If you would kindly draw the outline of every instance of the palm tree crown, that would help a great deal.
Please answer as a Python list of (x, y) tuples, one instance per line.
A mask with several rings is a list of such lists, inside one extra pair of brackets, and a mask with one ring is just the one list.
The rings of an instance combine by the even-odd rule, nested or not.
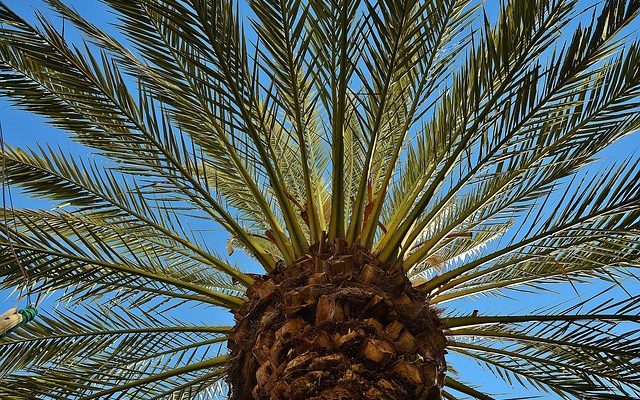
[[(3, 143), (2, 172), (6, 184), (58, 205), (50, 210), (5, 207), (0, 236), (2, 286), (19, 288), (35, 297), (51, 296), (36, 319), (0, 337), (0, 397), (4, 399), (96, 399), (115, 398), (178, 399), (223, 396), (230, 360), (227, 342), (239, 329), (198, 321), (176, 308), (207, 313), (213, 307), (233, 312), (240, 321), (264, 277), (237, 267), (198, 231), (204, 225), (226, 230), (228, 256), (242, 249), (271, 277), (310, 259), (310, 250), (326, 245), (364, 254), (379, 268), (400, 268), (418, 297), (438, 315), (445, 327), (448, 368), (432, 393), (443, 398), (498, 398), (456, 368), (455, 360), (468, 358), (520, 391), (524, 387), (564, 398), (623, 399), (640, 397), (640, 319), (636, 272), (640, 255), (640, 160), (636, 154), (595, 171), (592, 165), (603, 149), (640, 128), (640, 44), (628, 30), (640, 12), (640, 0), (608, 0), (595, 5), (577, 0), (506, 0), (494, 3), (496, 13), (476, 0), (149, 0), (103, 0), (117, 16), (120, 33), (114, 35), (97, 27), (61, 0), (46, 0), (50, 8), (85, 36), (86, 42), (73, 44), (42, 14), (31, 24), (0, 1), (0, 92), (17, 106), (45, 117), (96, 157), (70, 154), (52, 147), (17, 148)], [(494, 312), (487, 299), (531, 299), (554, 288), (576, 294), (570, 300), (515, 314)], [(583, 283), (595, 283), (596, 295), (582, 295)], [(416, 353), (412, 366), (426, 356)], [(425, 385), (423, 372), (414, 380)], [(464, 301), (479, 298), (471, 307)]]

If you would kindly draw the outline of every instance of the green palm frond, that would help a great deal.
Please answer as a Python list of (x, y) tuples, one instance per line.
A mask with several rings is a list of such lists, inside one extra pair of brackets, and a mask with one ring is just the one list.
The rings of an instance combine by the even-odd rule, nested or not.
[[(33, 279), (43, 282), (40, 290), (65, 288), (67, 296), (80, 300), (116, 290), (121, 286), (133, 288), (153, 296), (168, 294), (179, 299), (206, 302), (232, 308), (238, 308), (242, 303), (241, 298), (211, 289), (199, 282), (192, 282), (201, 275), (179, 263), (168, 263), (150, 249), (140, 246), (122, 234), (105, 231), (101, 225), (91, 225), (89, 221), (36, 211), (24, 213), (13, 213), (9, 218), (14, 221), (16, 226), (3, 228), (0, 238), (3, 247), (12, 246), (17, 252), (21, 261), (19, 266), (10, 256), (3, 265), (2, 275), (17, 278), (19, 267), (24, 268)], [(7, 279), (7, 284), (16, 284), (12, 279)]]
[[(527, 212), (527, 205), (553, 190), (555, 184), (592, 160), (593, 156), (613, 141), (637, 129), (639, 125), (635, 109), (639, 105), (632, 100), (637, 96), (640, 80), (637, 67), (638, 49), (632, 46), (628, 51), (587, 78), (591, 83), (584, 84), (585, 92), (576, 94), (581, 98), (578, 108), (565, 110), (561, 115), (553, 115), (551, 137), (539, 137), (532, 131), (525, 135), (516, 133), (515, 138), (520, 144), (506, 146), (506, 154), (500, 155), (494, 167), (490, 161), (482, 167), (487, 169), (488, 173), (476, 177), (475, 192), (470, 196), (464, 196), (465, 205), (458, 207), (459, 217), (453, 220), (448, 227), (442, 227), (411, 261), (418, 260), (428, 254), (441, 241), (464, 222), (474, 227), (483, 221), (508, 215)], [(541, 152), (525, 152), (532, 142), (527, 137), (545, 144), (536, 148)], [(612, 65), (620, 66), (623, 71), (617, 71), (612, 77)], [(600, 118), (606, 118), (605, 126), (600, 122)], [(438, 211), (430, 211), (430, 216)]]
[[(203, 185), (197, 165), (187, 166), (193, 159), (185, 142), (175, 135), (172, 128), (164, 118), (159, 121), (153, 99), (141, 89), (138, 103), (129, 91), (117, 65), (103, 54), (98, 59), (91, 55), (83, 56), (81, 52), (68, 46), (62, 37), (49, 25), (45, 25), (46, 33), (41, 32), (7, 9), (2, 13), (3, 23), (14, 29), (3, 29), (1, 33), (6, 48), (3, 55), (6, 73), (5, 78), (11, 85), (2, 88), (23, 107), (50, 117), (61, 127), (77, 134), (80, 143), (96, 148), (124, 163), (127, 171), (163, 180), (177, 192), (181, 192), (215, 219), (237, 233), (240, 238), (249, 248), (253, 248), (266, 264), (268, 257)], [(51, 98), (61, 109), (44, 109), (38, 105), (45, 98)], [(59, 86), (72, 89), (68, 92), (59, 91)], [(50, 64), (43, 64), (41, 60), (51, 60)], [(36, 52), (39, 44), (43, 48)]]
[[(379, 141), (381, 149), (376, 151), (370, 170), (376, 172), (371, 181), (380, 193), (371, 206), (367, 224), (363, 228), (365, 237), (364, 241), (368, 246), (373, 242), (380, 213), (398, 160), (412, 126), (419, 117), (429, 111), (433, 104), (427, 101), (449, 78), (448, 67), (453, 64), (464, 47), (465, 39), (460, 37), (470, 23), (477, 9), (467, 1), (449, 1), (445, 2), (419, 4), (414, 11), (411, 5), (407, 5), (407, 14), (402, 19), (409, 29), (409, 33), (400, 32), (388, 33), (387, 44), (395, 47), (398, 59), (392, 67), (398, 71), (387, 71), (389, 98), (378, 99), (376, 88), (368, 88), (368, 96), (381, 104), (373, 105), (375, 116), (370, 117), (380, 128), (369, 126), (371, 132), (380, 131), (385, 134)], [(393, 53), (388, 49), (381, 48), (372, 56), (371, 68), (390, 61), (383, 61), (386, 54)], [(412, 38), (412, 32), (421, 32), (416, 38)], [(461, 44), (455, 45), (455, 40), (460, 40)], [(398, 36), (394, 42), (393, 34)]]
[[(170, 386), (177, 392), (188, 390), (187, 386), (181, 388), (173, 388), (178, 381), (199, 378), (200, 382), (193, 382), (192, 388), (201, 385), (200, 389), (210, 386), (220, 378), (220, 369), (215, 376), (211, 371), (199, 372), (199, 368), (192, 368), (191, 373), (182, 367), (199, 359), (210, 366), (221, 363), (212, 350), (202, 351), (221, 346), (230, 327), (190, 326), (171, 319), (149, 317), (141, 318), (130, 315), (124, 308), (103, 309), (91, 308), (80, 312), (58, 312), (40, 317), (38, 321), (11, 338), (5, 338), (0, 341), (3, 360), (12, 360), (11, 364), (3, 363), (3, 367), (23, 371), (17, 378), (3, 386), (0, 392), (3, 396), (11, 396), (13, 391), (22, 393), (23, 398), (32, 398), (44, 392), (54, 398), (69, 398), (78, 389), (87, 393), (112, 390), (122, 392), (127, 390), (125, 384), (130, 381), (147, 379), (148, 383), (143, 389), (146, 396), (160, 394)], [(75, 379), (69, 379), (68, 372), (73, 372)], [(5, 375), (12, 370), (2, 370), (0, 374)], [(47, 370), (45, 379), (39, 378)]]
[[(208, 185), (227, 198), (234, 207), (250, 215), (248, 219), (263, 231), (268, 229), (269, 224), (262, 213), (264, 202), (254, 182), (259, 165), (241, 149), (234, 147), (224, 135), (225, 127), (235, 125), (229, 119), (227, 107), (214, 97), (208, 97), (209, 88), (202, 86), (207, 82), (201, 77), (208, 72), (199, 68), (192, 70), (187, 67), (191, 59), (186, 62), (183, 58), (189, 53), (170, 44), (176, 41), (175, 32), (162, 28), (165, 17), (156, 25), (149, 14), (150, 10), (139, 3), (131, 3), (121, 11), (124, 20), (139, 24), (144, 23), (148, 29), (144, 37), (140, 36), (143, 32), (132, 26), (130, 36), (141, 46), (139, 50), (146, 56), (146, 63), (139, 59), (119, 42), (83, 18), (70, 8), (58, 1), (53, 0), (48, 2), (64, 17), (71, 21), (95, 43), (110, 51), (125, 67), (131, 74), (142, 80), (143, 84), (169, 107), (168, 111), (179, 125), (200, 148), (206, 157), (200, 156), (201, 169)], [(167, 84), (171, 84), (171, 90), (167, 90)], [(202, 94), (194, 97), (193, 92)], [(210, 135), (214, 131), (219, 135)]]
[[(589, 309), (583, 302), (564, 310), (555, 310), (551, 313), (542, 312), (537, 315), (460, 317), (449, 320), (453, 336), (452, 351), (473, 359), (501, 378), (511, 382), (528, 383), (546, 392), (551, 392), (568, 399), (571, 395), (595, 398), (634, 398), (640, 391), (640, 367), (635, 350), (638, 339), (638, 329), (632, 324), (637, 324), (640, 319), (635, 301), (616, 302), (611, 299)], [(614, 393), (620, 393), (610, 397)]]
[[(6, 148), (3, 157), (6, 179), (11, 183), (19, 186), (32, 195), (56, 201), (58, 206), (73, 207), (76, 212), (89, 216), (98, 224), (109, 224), (110, 228), (155, 241), (156, 245), (165, 247), (164, 251), (175, 252), (213, 266), (245, 283), (246, 279), (241, 273), (209, 251), (202, 248), (194, 238), (186, 238), (179, 231), (179, 222), (175, 220), (175, 214), (169, 213), (156, 205), (157, 193), (149, 193), (138, 186), (134, 181), (129, 183), (116, 173), (103, 170), (97, 163), (87, 162), (52, 149), (35, 151)], [(153, 195), (151, 199), (147, 198), (146, 193)], [(152, 185), (155, 192), (158, 185)]]
[[(383, 238), (378, 246), (384, 259), (391, 259), (413, 225), (460, 158), (477, 141), (485, 134), (484, 119), (506, 106), (509, 98), (506, 93), (518, 91), (519, 85), (527, 82), (527, 70), (533, 60), (553, 39), (562, 25), (570, 15), (571, 2), (553, 2), (542, 1), (513, 3), (503, 8), (496, 26), (505, 27), (494, 32), (485, 18), (486, 28), (481, 42), (473, 49), (460, 76), (453, 78), (453, 87), (440, 103), (441, 111), (436, 109), (435, 114), (438, 118), (433, 121), (440, 136), (434, 141), (442, 146), (440, 152), (429, 154), (430, 162), (439, 171), (431, 179), (431, 175), (436, 169), (428, 170), (425, 178), (411, 194), (410, 212), (396, 215), (387, 229), (396, 232), (391, 239)], [(421, 231), (415, 229), (405, 241), (412, 243)], [(539, 18), (527, 18), (526, 15), (537, 15)], [(482, 93), (491, 94), (487, 99)], [(501, 53), (497, 53), (494, 49), (500, 49)]]
[[(44, 0), (52, 10), (86, 39), (70, 42), (44, 12), (25, 19), (0, 0), (0, 93), (17, 107), (44, 117), (47, 123), (69, 133), (78, 150), (67, 154), (62, 146), (2, 146), (2, 181), (21, 194), (44, 200), (45, 207), (29, 209), (4, 203), (0, 222), (0, 285), (57, 308), (0, 338), (0, 397), (10, 399), (168, 399), (224, 396), (229, 328), (211, 323), (216, 311), (237, 312), (253, 292), (253, 265), (238, 267), (240, 249), (267, 273), (287, 268), (324, 241), (369, 251), (385, 265), (401, 265), (414, 287), (440, 308), (448, 330), (450, 352), (492, 374), (517, 393), (522, 387), (565, 399), (622, 399), (640, 397), (640, 349), (637, 269), (640, 264), (640, 159), (636, 153), (602, 161), (610, 146), (640, 130), (640, 42), (634, 28), (640, 12), (639, 0), (604, 0), (595, 4), (574, 0), (491, 1), (465, 0), (214, 0), (101, 0), (116, 20), (117, 34), (104, 30), (61, 0)], [(451, 363), (443, 394), (444, 399), (502, 399)], [(503, 313), (484, 310), (487, 298), (505, 304), (543, 293), (554, 303), (556, 292), (567, 303)], [(583, 300), (588, 287), (596, 287), (597, 295)], [(466, 313), (471, 298), (478, 311)]]
[[(601, 177), (586, 184), (582, 182), (569, 188), (558, 202), (562, 207), (557, 208), (547, 216), (542, 213), (544, 207), (540, 208), (527, 225), (528, 229), (526, 236), (520, 239), (516, 238), (506, 246), (449, 271), (423, 285), (422, 289), (426, 291), (436, 290), (440, 293), (476, 278), (498, 271), (503, 271), (513, 268), (514, 274), (518, 274), (519, 263), (507, 258), (511, 256), (524, 261), (536, 258), (536, 253), (540, 252), (546, 257), (560, 250), (568, 250), (557, 263), (547, 263), (547, 271), (551, 267), (555, 269), (555, 275), (564, 275), (563, 268), (568, 267), (572, 274), (572, 267), (565, 262), (572, 257), (570, 251), (579, 251), (587, 236), (595, 240), (594, 235), (607, 234), (607, 238), (615, 238), (619, 236), (622, 241), (631, 241), (628, 257), (624, 252), (618, 252), (616, 260), (624, 268), (626, 262), (632, 262), (637, 258), (636, 251), (637, 228), (640, 202), (638, 181), (640, 172), (637, 161), (633, 163), (629, 162), (617, 169), (610, 169)], [(613, 263), (610, 259), (605, 265), (592, 265), (591, 273), (598, 273), (600, 268)], [(587, 261), (576, 256), (575, 263), (579, 265)], [(534, 275), (529, 275), (532, 281), (538, 278)], [(522, 270), (522, 276), (528, 273)], [(483, 268), (488, 263), (494, 264)], [(549, 251), (550, 246), (556, 248)], [(563, 266), (559, 261), (565, 261)]]

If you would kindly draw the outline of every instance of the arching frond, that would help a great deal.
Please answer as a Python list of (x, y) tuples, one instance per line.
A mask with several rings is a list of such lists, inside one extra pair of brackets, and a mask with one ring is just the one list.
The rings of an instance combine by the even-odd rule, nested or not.
[[(516, 393), (521, 389), (568, 399), (618, 399), (640, 397), (637, 270), (640, 260), (640, 160), (631, 148), (612, 151), (612, 144), (632, 142), (640, 126), (640, 43), (634, 28), (640, 13), (639, 0), (503, 0), (179, 0), (101, 0), (109, 22), (77, 11), (65, 0), (43, 0), (54, 14), (38, 10), (33, 17), (21, 16), (0, 0), (0, 93), (14, 106), (42, 116), (47, 124), (69, 133), (74, 147), (41, 143), (16, 147), (2, 142), (0, 166), (4, 186), (45, 202), (29, 210), (5, 195), (0, 218), (0, 286), (37, 300), (43, 315), (0, 336), (0, 397), (10, 399), (130, 398), (134, 399), (223, 398), (234, 371), (234, 340), (247, 337), (247, 354), (276, 363), (282, 319), (296, 318), (291, 309), (305, 309), (304, 322), (316, 321), (316, 287), (334, 285), (358, 300), (350, 306), (331, 302), (346, 317), (382, 312), (359, 292), (382, 293), (402, 278), (406, 293), (383, 301), (391, 314), (411, 312), (408, 302), (427, 300), (439, 333), (453, 357), (445, 375), (423, 376), (437, 356), (409, 344), (411, 363), (401, 350), (379, 373), (405, 373), (403, 380), (446, 399), (499, 399), (505, 396), (468, 376), (468, 361), (491, 373)], [(395, 314), (374, 317), (365, 335), (388, 335)], [(218, 312), (233, 312), (237, 327), (217, 326)], [(586, 288), (608, 288), (584, 300)], [(258, 378), (257, 367), (245, 377), (249, 385)], [(357, 274), (362, 266), (362, 282), (347, 290)], [(239, 249), (258, 264), (237, 266), (246, 261)], [(284, 296), (276, 311), (269, 299)], [(57, 16), (75, 35), (58, 28)], [(342, 340), (336, 330), (326, 343)], [(325, 378), (307, 381), (311, 388)], [(100, 27), (113, 21), (114, 31)]]
[[(591, 307), (589, 299), (565, 309), (554, 309), (549, 312), (538, 311), (528, 315), (484, 316), (458, 317), (448, 320), (453, 340), (451, 350), (474, 359), (489, 370), (512, 385), (532, 386), (546, 392), (552, 392), (564, 398), (573, 398), (569, 395), (596, 398), (623, 398), (636, 397), (640, 392), (640, 365), (636, 350), (639, 339), (637, 325), (640, 319), (635, 298), (617, 302), (611, 299)], [(599, 297), (607, 292), (603, 291)]]
[[(617, 169), (608, 170), (598, 179), (591, 181), (588, 185), (583, 182), (571, 186), (557, 202), (558, 206), (549, 215), (545, 215), (540, 208), (535, 216), (527, 222), (527, 231), (524, 237), (514, 237), (511, 243), (497, 250), (451, 270), (423, 285), (422, 289), (427, 291), (436, 290), (442, 292), (474, 279), (498, 271), (504, 272), (515, 266), (515, 271), (520, 268), (513, 263), (514, 257), (508, 262), (508, 257), (512, 256), (523, 261), (534, 258), (538, 255), (551, 255), (549, 248), (554, 246), (556, 253), (560, 250), (579, 250), (577, 246), (585, 242), (584, 237), (594, 238), (599, 232), (606, 233), (611, 237), (634, 243), (637, 237), (638, 207), (640, 199), (638, 181), (638, 162), (626, 162)], [(629, 260), (632, 264), (637, 257), (634, 253), (638, 248), (633, 244), (628, 248), (631, 253), (627, 261), (622, 253), (618, 253), (617, 261), (624, 268)], [(556, 275), (564, 275), (563, 266), (558, 262)], [(591, 273), (597, 273), (600, 269), (600, 265), (592, 265)], [(562, 256), (571, 257), (571, 253), (563, 253), (558, 261), (562, 260)], [(576, 264), (582, 263), (583, 259), (577, 259)], [(483, 267), (488, 263), (495, 262), (491, 266)], [(573, 273), (573, 268), (569, 265), (569, 270)], [(591, 186), (591, 182), (595, 182), (596, 186)]]
[(174, 265), (168, 264), (154, 252), (145, 252), (151, 249), (138, 246), (135, 241), (127, 240), (126, 236), (81, 219), (39, 212), (14, 212), (10, 217), (15, 223), (15, 227), (3, 227), (0, 239), (4, 249), (12, 248), (19, 254), (20, 264), (7, 252), (3, 257), (2, 275), (6, 284), (13, 284), (22, 277), (20, 269), (24, 268), (32, 278), (42, 283), (38, 291), (65, 288), (69, 297), (80, 300), (93, 297), (127, 287), (133, 292), (142, 291), (154, 296), (166, 294), (179, 299), (198, 301), (233, 308), (240, 307), (242, 299), (200, 284), (193, 283), (195, 271), (191, 271), (180, 264)]
[[(19, 392), (23, 398), (33, 398), (45, 394), (51, 398), (85, 398), (97, 393), (105, 397), (108, 390), (118, 394), (137, 391), (139, 396), (164, 395), (163, 391), (170, 387), (176, 392), (190, 390), (194, 393), (205, 389), (220, 379), (221, 368), (214, 375), (210, 370), (206, 374), (200, 371), (205, 368), (182, 367), (200, 359), (210, 368), (215, 365), (222, 366), (223, 360), (215, 356), (211, 349), (220, 348), (230, 327), (192, 326), (171, 319), (139, 318), (127, 313), (125, 309), (106, 309), (90, 308), (79, 313), (71, 311), (56, 312), (51, 315), (42, 315), (36, 323), (30, 325), (12, 337), (0, 339), (2, 354), (3, 368), (0, 372), (0, 394), (9, 398)], [(174, 387), (178, 381), (191, 381), (195, 376), (200, 380), (187, 387)], [(21, 371), (20, 375), (12, 375), (11, 371)]]

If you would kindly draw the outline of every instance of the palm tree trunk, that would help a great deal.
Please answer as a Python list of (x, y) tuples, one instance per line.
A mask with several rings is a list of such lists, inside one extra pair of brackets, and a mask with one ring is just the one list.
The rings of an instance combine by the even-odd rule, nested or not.
[(444, 357), (446, 342), (443, 324), (424, 296), (412, 288), (400, 265), (383, 265), (371, 254), (361, 248), (349, 249), (341, 241), (312, 246), (308, 253), (291, 266), (280, 265), (269, 274), (258, 278), (248, 292), (249, 301), (236, 313), (237, 324), (229, 340), (231, 356), (228, 378), (232, 388), (231, 400), (268, 400), (403, 399), (440, 399), (446, 368)]

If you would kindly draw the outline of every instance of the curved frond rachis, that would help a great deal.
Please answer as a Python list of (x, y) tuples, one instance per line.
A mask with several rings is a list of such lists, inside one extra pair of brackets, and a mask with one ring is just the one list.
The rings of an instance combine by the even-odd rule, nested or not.
[[(547, 392), (564, 399), (640, 398), (640, 317), (637, 267), (640, 262), (640, 159), (637, 154), (608, 153), (610, 146), (640, 129), (640, 42), (633, 25), (639, 23), (640, 0), (605, 0), (595, 5), (585, 0), (280, 0), (100, 0), (116, 17), (121, 34), (114, 36), (61, 0), (45, 0), (49, 7), (89, 44), (71, 40), (55, 19), (22, 17), (0, 0), (0, 95), (70, 134), (77, 153), (40, 143), (20, 148), (3, 143), (1, 171), (7, 185), (49, 202), (45, 208), (4, 207), (0, 229), (0, 281), (3, 288), (17, 287), (43, 300), (37, 318), (0, 337), (0, 399), (168, 399), (229, 394), (235, 400), (413, 399), (500, 398), (496, 393)], [(475, 381), (455, 362), (462, 357), (475, 362), (508, 386), (496, 391)], [(235, 327), (205, 320), (214, 308), (235, 314)], [(240, 250), (252, 257), (262, 274), (253, 274), (233, 262)], [(470, 303), (466, 300), (495, 296), (499, 311), (515, 303), (518, 311), (497, 312), (492, 301)]]

